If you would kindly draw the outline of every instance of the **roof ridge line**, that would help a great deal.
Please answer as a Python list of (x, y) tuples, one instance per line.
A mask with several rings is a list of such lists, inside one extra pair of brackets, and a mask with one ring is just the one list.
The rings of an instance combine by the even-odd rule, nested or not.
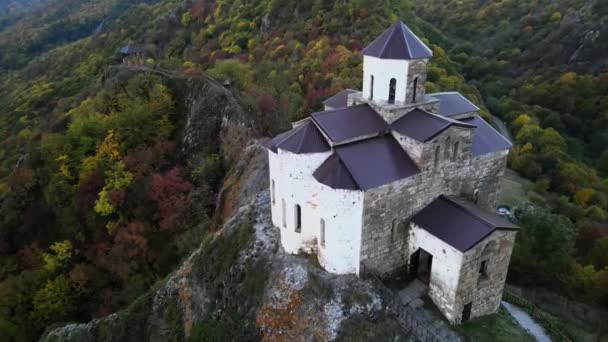
[(344, 111), (352, 108), (366, 106), (364, 105), (369, 105), (366, 103), (362, 103), (357, 105), (342, 107), (336, 108), (334, 109), (317, 112), (312, 113), (310, 116), (317, 115), (334, 113)]
[[(390, 31), (388, 36), (383, 45), (380, 51), (380, 56), (384, 55), (384, 52), (388, 43), (392, 37), (394, 32), (394, 25), (387, 29), (387, 31)], [(379, 38), (383, 35), (381, 34), (377, 39), (381, 39)]]
[[(493, 223), (477, 215), (470, 210), (470, 209), (454, 200), (453, 200), (449, 197), (458, 198), (455, 196), (451, 196), (441, 195), (444, 196), (451, 203), (452, 203), (462, 209), (470, 216), (485, 224), (494, 230), (500, 228), (510, 228), (508, 227), (501, 227), (497, 226), (495, 227)], [(478, 207), (481, 211), (485, 211), (485, 209)], [(476, 204), (473, 205), (477, 206)]]
[(412, 52), (408, 43), (408, 41), (405, 33), (404, 27), (408, 29), (409, 30), (405, 24), (400, 20), (399, 21), (401, 30), (401, 34), (404, 40), (404, 43), (405, 45), (409, 56), (413, 56)]
[(482, 120), (493, 130), (508, 143), (512, 146), (513, 146), (513, 143), (510, 141), (501, 133), (496, 129), (488, 122), (482, 117), (478, 114), (475, 114), (474, 117), (477, 116)]
[(333, 150), (336, 155), (338, 159), (338, 162), (341, 163), (348, 172), (350, 176), (353, 180), (360, 190), (364, 190), (360, 183), (357, 180), (354, 176), (352, 171), (343, 160), (338, 151), (337, 150)]
[[(415, 39), (431, 54), (432, 57), (433, 55), (433, 51), (410, 29), (407, 25), (403, 24), (407, 30), (414, 38)], [(406, 46), (407, 44), (407, 39), (406, 41)]]
[(301, 125), (294, 127), (290, 130), (284, 133), (287, 133), (291, 131), (291, 133), (286, 135), (281, 141), (276, 144), (277, 148), (279, 148), (279, 145), (286, 141), (287, 139), (291, 137), (299, 131), (302, 127), (302, 125)]

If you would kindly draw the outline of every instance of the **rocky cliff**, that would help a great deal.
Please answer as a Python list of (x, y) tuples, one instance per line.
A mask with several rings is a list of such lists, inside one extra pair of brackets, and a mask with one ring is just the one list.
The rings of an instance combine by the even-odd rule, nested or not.
[(196, 158), (197, 152), (217, 142), (210, 141), (209, 130), (219, 130), (220, 151), (233, 162), (221, 191), (217, 207), (220, 229), (207, 237), (195, 251), (164, 281), (159, 283), (127, 308), (112, 315), (83, 324), (73, 323), (50, 329), (43, 337), (43, 341), (234, 341), (263, 340), (272, 341), (295, 340), (299, 341), (364, 340), (374, 339), (403, 341), (411, 339), (400, 328), (394, 317), (387, 313), (383, 299), (372, 284), (352, 276), (337, 276), (326, 273), (318, 265), (314, 257), (286, 255), (278, 242), (278, 230), (271, 224), (268, 185), (267, 153), (259, 140), (253, 139), (247, 113), (232, 92), (209, 80), (186, 79), (175, 82), (185, 86), (182, 99), (184, 122), (182, 133), (182, 150), (185, 158)]

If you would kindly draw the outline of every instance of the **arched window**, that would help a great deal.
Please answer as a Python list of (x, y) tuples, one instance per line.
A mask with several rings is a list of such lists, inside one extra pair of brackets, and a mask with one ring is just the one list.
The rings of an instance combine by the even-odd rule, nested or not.
[(393, 219), (391, 223), (390, 234), (390, 238), (392, 243), (393, 242), (395, 237), (395, 232), (397, 228), (397, 219)]
[(294, 214), (295, 218), (295, 231), (296, 233), (300, 233), (301, 231), (301, 226), (302, 222), (301, 217), (301, 209), (300, 205), (295, 205), (294, 211), (296, 212)]
[(489, 278), (490, 269), (489, 264), (491, 263), (491, 259), (494, 253), (497, 248), (497, 243), (494, 241), (490, 241), (484, 248), (481, 254), (479, 261), (479, 268), (478, 287), (481, 287), (483, 281)]
[(321, 219), (320, 222), (320, 243), (323, 248), (325, 247), (325, 223), (324, 219)]
[(414, 103), (416, 102), (417, 90), (418, 77), (416, 77), (413, 82), (413, 90), (412, 99), (412, 103)]
[(275, 194), (275, 182), (273, 179), (271, 182), (271, 193), (272, 205), (274, 205), (276, 201)]
[(435, 169), (438, 165), (440, 156), (440, 146), (437, 146), (435, 150), (434, 163), (434, 164)]
[(446, 160), (450, 158), (450, 137), (449, 135), (446, 139), (445, 143), (444, 158)]
[(454, 143), (453, 152), (452, 160), (455, 161), (457, 158), (459, 147), (459, 143), (458, 141)]
[(389, 89), (389, 94), (388, 103), (390, 104), (394, 104), (395, 102), (396, 81), (396, 80), (397, 79), (393, 78), (390, 80)]
[(372, 100), (373, 100), (374, 94), (374, 77), (375, 76), (371, 75), (370, 80), (370, 94), (369, 99)]
[(282, 224), (285, 229), (286, 227), (286, 203), (284, 199), (282, 199)]

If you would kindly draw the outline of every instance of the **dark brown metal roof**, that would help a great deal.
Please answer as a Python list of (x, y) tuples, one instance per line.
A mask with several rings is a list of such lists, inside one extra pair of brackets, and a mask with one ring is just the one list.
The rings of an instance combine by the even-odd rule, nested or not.
[[(335, 147), (335, 152), (356, 184), (358, 189), (367, 190), (390, 183), (394, 181), (414, 175), (420, 172), (416, 165), (393, 137), (389, 135), (385, 135)], [(337, 188), (338, 183), (330, 183), (330, 187)]]
[(460, 198), (452, 197), (440, 196), (416, 214), (411, 221), (443, 241), (462, 252), (468, 251), (489, 235), (496, 230), (518, 230), (518, 226), (499, 216), (488, 212), (480, 208), (474, 204)]
[(406, 114), (391, 124), (391, 128), (399, 133), (407, 136), (422, 142), (426, 142), (432, 139), (442, 132), (452, 126), (458, 126), (468, 128), (473, 128), (474, 126), (467, 123), (449, 119), (433, 114), (427, 112), (417, 108)]
[(368, 104), (362, 104), (360, 105), (340, 108), (332, 110), (314, 113), (311, 115), (313, 119), (323, 131), (333, 142), (337, 143), (346, 141), (360, 137), (375, 135), (385, 131), (389, 128), (387, 124)]
[(375, 57), (383, 59), (408, 59), (431, 58), (433, 54), (431, 49), (428, 48), (402, 21), (398, 21), (385, 31), (369, 45), (363, 51), (363, 55)]
[(359, 187), (348, 170), (340, 159), (338, 155), (334, 153), (319, 166), (313, 174), (313, 176), (317, 181), (334, 189), (359, 190)]
[(477, 156), (498, 151), (510, 149), (512, 146), (511, 142), (507, 139), (482, 118), (478, 115), (473, 116), (475, 117), (461, 120), (463, 122), (477, 126), (476, 127), (473, 132), (473, 137), (471, 149), (473, 155)]
[(331, 149), (329, 145), (312, 120), (307, 120), (305, 122), (292, 129), (277, 136), (265, 144), (266, 147), (276, 153), (278, 148), (297, 154), (308, 153), (317, 153), (330, 151)]
[(326, 100), (323, 103), (324, 105), (335, 109), (335, 108), (346, 107), (347, 105), (347, 99), (349, 94), (353, 93), (358, 92), (357, 90), (349, 89), (344, 89), (339, 92)]
[(427, 94), (426, 95), (440, 100), (440, 114), (447, 117), (473, 112), (478, 112), (479, 108), (458, 92), (446, 92), (442, 93)]

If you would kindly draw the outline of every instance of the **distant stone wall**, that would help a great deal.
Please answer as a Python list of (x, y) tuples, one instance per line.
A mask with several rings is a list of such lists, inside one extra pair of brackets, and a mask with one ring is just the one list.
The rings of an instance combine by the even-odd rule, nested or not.
[[(497, 312), (499, 308), (506, 279), (514, 242), (517, 231), (496, 231), (475, 247), (464, 254), (463, 263), (460, 272), (460, 276), (456, 299), (454, 307), (455, 323), (461, 323), (463, 307), (468, 303), (472, 303), (471, 319)], [(481, 277), (480, 270), (482, 260), (486, 262), (486, 277)]]

